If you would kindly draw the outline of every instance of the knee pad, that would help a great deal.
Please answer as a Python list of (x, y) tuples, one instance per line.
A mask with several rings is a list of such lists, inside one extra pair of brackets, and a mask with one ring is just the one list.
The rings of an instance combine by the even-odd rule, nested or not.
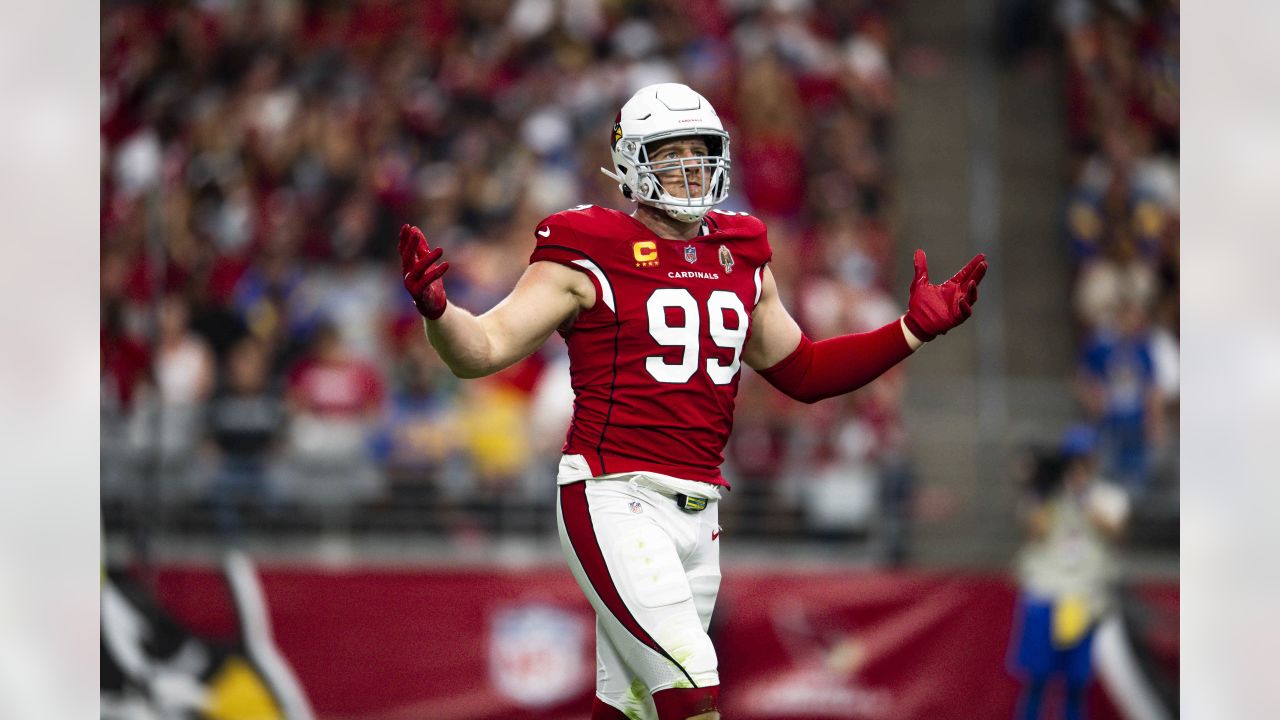
[(697, 688), (672, 688), (655, 692), (652, 697), (660, 720), (681, 720), (711, 711), (718, 711), (719, 685)]
[(593, 698), (592, 713), (591, 711), (590, 720), (629, 720), (626, 714), (609, 704), (604, 702), (598, 696)]
[(695, 683), (713, 685), (718, 684), (718, 658), (710, 638), (703, 629), (696, 612), (690, 609), (690, 611), (668, 616), (653, 631), (654, 640), (677, 662), (682, 666)]

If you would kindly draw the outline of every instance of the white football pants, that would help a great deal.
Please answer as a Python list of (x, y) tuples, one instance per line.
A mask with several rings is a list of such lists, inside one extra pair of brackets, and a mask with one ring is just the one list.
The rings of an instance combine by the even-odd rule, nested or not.
[[(562, 457), (559, 474), (558, 525), (563, 549), (573, 575), (596, 611), (597, 697), (622, 711), (635, 713), (644, 718), (657, 718), (650, 694), (673, 687), (705, 687), (719, 684), (716, 655), (707, 631), (720, 583), (718, 506), (719, 492), (714, 485), (648, 473), (628, 473), (592, 478), (581, 455)], [(676, 492), (707, 500), (705, 509), (694, 513), (680, 508), (674, 498)]]

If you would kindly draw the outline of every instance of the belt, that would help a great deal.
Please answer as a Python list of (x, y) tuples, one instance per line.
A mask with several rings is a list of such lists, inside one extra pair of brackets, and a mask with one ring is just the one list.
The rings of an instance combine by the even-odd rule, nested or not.
[(630, 480), (633, 485), (646, 488), (672, 498), (679, 507), (687, 512), (699, 512), (705, 510), (710, 501), (706, 498), (691, 496), (682, 493), (676, 492), (641, 475), (637, 475)]
[(674, 499), (679, 508), (688, 512), (698, 512), (703, 510), (707, 507), (708, 501), (704, 498), (693, 497), (680, 493), (675, 493)]

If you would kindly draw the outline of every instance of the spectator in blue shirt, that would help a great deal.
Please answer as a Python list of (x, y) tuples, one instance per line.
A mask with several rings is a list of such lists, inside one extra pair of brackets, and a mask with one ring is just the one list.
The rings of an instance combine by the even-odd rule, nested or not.
[(1125, 486), (1135, 497), (1142, 493), (1148, 480), (1152, 446), (1163, 434), (1163, 419), (1145, 307), (1139, 302), (1129, 301), (1120, 305), (1115, 328), (1097, 328), (1085, 346), (1080, 363), (1080, 394), (1083, 405), (1099, 429), (1102, 473)]

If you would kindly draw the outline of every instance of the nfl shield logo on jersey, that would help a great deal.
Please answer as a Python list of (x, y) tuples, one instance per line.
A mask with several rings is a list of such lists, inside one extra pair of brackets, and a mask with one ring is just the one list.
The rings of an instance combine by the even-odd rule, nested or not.
[(587, 642), (587, 623), (581, 618), (560, 608), (539, 603), (527, 603), (500, 610), (492, 617), (488, 650), (490, 677), (496, 690), (519, 705), (530, 709), (560, 703), (581, 692), (592, 677), (591, 655)]
[(630, 511), (634, 514), (638, 514), (642, 512), (642, 507), (640, 503), (635, 501), (629, 502)]
[(731, 252), (724, 244), (719, 247), (719, 263), (723, 266), (726, 273), (731, 273), (733, 268), (734, 262)]
[(684, 248), (684, 259), (689, 263), (695, 263), (697, 259), (697, 252), (695, 246), (689, 245)]

